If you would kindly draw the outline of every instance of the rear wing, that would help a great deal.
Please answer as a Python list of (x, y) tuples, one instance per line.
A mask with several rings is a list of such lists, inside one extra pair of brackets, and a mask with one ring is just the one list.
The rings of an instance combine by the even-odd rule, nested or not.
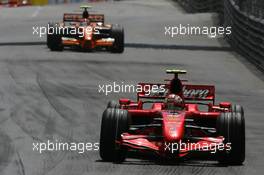
[(90, 21), (93, 22), (99, 22), (104, 23), (104, 15), (102, 14), (90, 14), (89, 17)]
[[(183, 96), (185, 100), (192, 101), (215, 101), (215, 86), (209, 85), (197, 85), (183, 84)], [(137, 97), (138, 101), (140, 99), (165, 99), (165, 98), (169, 92), (169, 85), (167, 84), (163, 84), (145, 83), (139, 83), (138, 86), (141, 87), (141, 91), (137, 93)]]
[(83, 14), (75, 14), (71, 13), (68, 13), (64, 14), (63, 18), (63, 22), (77, 22), (81, 21), (82, 18), (83, 20), (82, 15)]
[[(63, 22), (81, 22), (83, 19), (82, 14), (72, 13), (68, 13), (64, 14), (63, 18)], [(89, 17), (90, 22), (99, 22), (104, 23), (104, 15), (102, 14), (90, 14)]]
[(184, 84), (183, 87), (183, 95), (185, 100), (196, 101), (213, 101), (214, 104), (215, 100), (215, 86), (211, 85), (190, 85)]

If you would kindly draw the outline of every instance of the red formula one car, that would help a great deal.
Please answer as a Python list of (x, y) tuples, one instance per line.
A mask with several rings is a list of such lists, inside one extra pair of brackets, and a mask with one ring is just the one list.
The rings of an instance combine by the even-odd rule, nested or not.
[(90, 14), (87, 9), (91, 7), (87, 6), (81, 6), (84, 10), (82, 14), (76, 13), (66, 13), (63, 18), (63, 22), (59, 23), (49, 23), (47, 33), (47, 44), (48, 48), (52, 51), (62, 51), (64, 47), (74, 47), (83, 50), (91, 51), (95, 49), (104, 49), (111, 52), (116, 53), (122, 53), (124, 50), (124, 29), (120, 25), (104, 24), (104, 14)]
[[(242, 164), (245, 159), (245, 125), (243, 108), (239, 105), (234, 105), (229, 102), (220, 102), (217, 106), (215, 103), (215, 87), (210, 85), (193, 85), (179, 79), (177, 75), (187, 73), (183, 70), (167, 70), (167, 72), (176, 75), (169, 83), (163, 84), (140, 83), (141, 90), (137, 95), (137, 101), (133, 101), (129, 99), (120, 99), (118, 103), (114, 101), (109, 102), (107, 108), (103, 113), (101, 126), (100, 145), (100, 156), (105, 161), (121, 162), (125, 160), (129, 152), (138, 152), (142, 154), (150, 154), (157, 155), (159, 160), (185, 160), (188, 158), (203, 158), (216, 160), (225, 164)], [(198, 109), (203, 107), (203, 110)]]

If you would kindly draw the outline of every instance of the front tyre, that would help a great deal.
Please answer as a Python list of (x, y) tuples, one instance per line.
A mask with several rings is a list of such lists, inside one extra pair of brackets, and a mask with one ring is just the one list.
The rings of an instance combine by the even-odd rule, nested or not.
[(121, 134), (127, 132), (129, 128), (129, 115), (128, 111), (119, 109), (109, 108), (104, 111), (101, 124), (100, 145), (100, 157), (101, 157), (103, 161), (118, 162), (120, 162), (119, 163), (124, 161), (126, 157), (127, 149), (124, 148), (119, 146), (119, 145), (115, 142), (120, 140), (121, 138)]
[(218, 152), (218, 161), (221, 163), (235, 165), (240, 165), (244, 162), (245, 158), (245, 125), (244, 116), (240, 113), (230, 112), (226, 113), (222, 113), (217, 119), (217, 126), (216, 128), (219, 136), (223, 136), (225, 138), (224, 143), (225, 145), (229, 144), (230, 148), (229, 150), (219, 151)]

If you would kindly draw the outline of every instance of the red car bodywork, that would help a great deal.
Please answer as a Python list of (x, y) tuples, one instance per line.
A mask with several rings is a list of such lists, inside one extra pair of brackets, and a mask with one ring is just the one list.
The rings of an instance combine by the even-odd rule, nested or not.
[[(182, 146), (177, 155), (179, 157), (183, 157), (192, 152), (210, 152), (214, 150), (217, 145), (223, 144), (224, 137), (214, 135), (215, 131), (214, 126), (217, 118), (221, 112), (226, 112), (231, 110), (231, 103), (227, 102), (223, 102), (218, 105), (215, 105), (215, 87), (210, 85), (194, 85), (184, 84), (182, 93), (185, 101), (185, 109), (181, 111), (170, 111), (165, 109), (163, 100), (166, 93), (162, 95), (159, 94), (155, 95), (148, 95), (144, 92), (138, 93), (138, 101), (134, 102), (128, 99), (120, 99), (119, 101), (121, 109), (127, 109), (133, 121), (137, 121), (137, 119), (144, 118), (144, 120), (156, 118), (154, 117), (160, 118), (160, 127), (162, 127), (161, 132), (153, 127), (145, 125), (143, 130), (140, 129), (133, 133), (123, 133), (121, 139), (122, 140), (117, 140), (117, 145), (124, 146), (132, 150), (137, 150), (141, 152), (153, 152), (161, 156), (168, 156), (169, 152), (165, 149), (166, 144), (183, 143), (190, 146)], [(195, 120), (205, 124), (204, 126), (197, 126), (188, 125), (188, 120), (190, 121)], [(151, 86), (156, 85), (158, 86), (163, 85), (168, 88), (169, 85), (165, 84), (159, 84), (139, 83), (143, 87), (146, 85)], [(150, 100), (154, 100), (151, 108), (147, 109), (143, 107), (145, 103), (150, 103)], [(199, 105), (206, 105), (208, 109), (207, 111), (199, 111)], [(211, 136), (203, 132), (205, 130), (211, 130)], [(186, 133), (188, 129), (191, 134)], [(131, 127), (141, 127), (132, 125)], [(213, 145), (209, 147), (209, 149), (207, 145)]]
[(176, 160), (183, 158), (203, 158), (216, 160), (221, 163), (232, 165), (241, 165), (245, 159), (245, 128), (244, 111), (242, 106), (232, 104), (229, 102), (221, 102), (215, 105), (215, 87), (211, 85), (193, 85), (179, 79), (177, 75), (188, 73), (184, 70), (180, 70), (175, 69), (165, 71), (169, 74), (174, 74), (174, 78), (167, 84), (161, 84), (141, 83), (136, 87), (139, 87), (136, 102), (129, 99), (120, 99), (119, 102), (111, 101), (108, 103), (107, 108), (104, 112), (102, 117), (100, 141), (100, 156), (105, 161), (123, 162), (127, 156), (127, 152), (151, 153), (163, 159)]

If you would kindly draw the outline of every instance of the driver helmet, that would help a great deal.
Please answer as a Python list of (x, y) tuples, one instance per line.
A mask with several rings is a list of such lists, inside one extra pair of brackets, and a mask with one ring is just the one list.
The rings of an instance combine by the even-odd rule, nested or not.
[(183, 99), (178, 95), (174, 94), (170, 94), (166, 97), (165, 102), (165, 107), (169, 110), (180, 110), (184, 109), (185, 106), (184, 103)]

